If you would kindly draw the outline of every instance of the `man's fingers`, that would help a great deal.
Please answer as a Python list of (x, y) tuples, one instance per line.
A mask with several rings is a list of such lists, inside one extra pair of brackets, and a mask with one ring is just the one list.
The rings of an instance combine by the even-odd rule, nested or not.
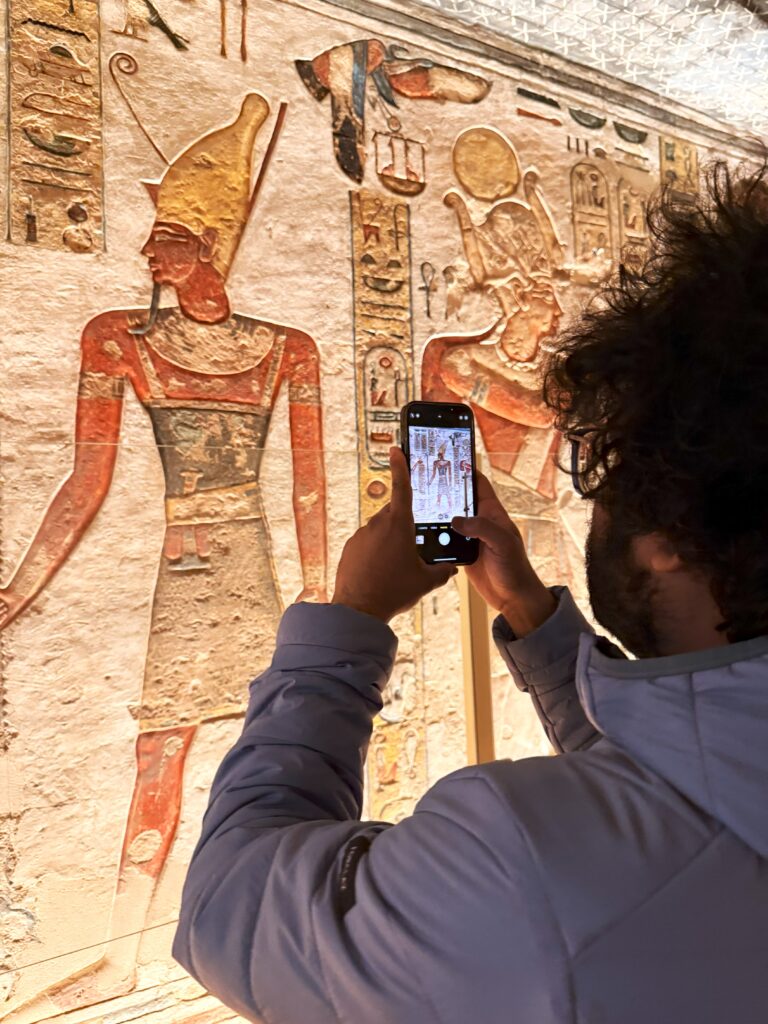
[(499, 523), (506, 523), (509, 519), (508, 514), (501, 503), (490, 482), (482, 473), (478, 473), (477, 478), (478, 506), (482, 515)]
[(452, 565), (424, 565), (431, 583), (430, 590), (438, 589), (459, 573), (457, 567)]
[(390, 462), (392, 485), (392, 495), (390, 505), (393, 516), (400, 520), (406, 521), (412, 521), (413, 516), (412, 509), (412, 492), (409, 469), (405, 455), (400, 448), (392, 447), (390, 451)]
[(488, 478), (481, 472), (477, 469), (476, 474), (477, 492), (479, 501), (490, 499), (498, 500), (492, 485)]
[(391, 512), (391, 504), (387, 503), (378, 510), (368, 519), (367, 524), (371, 524), (379, 521), (389, 516)]
[(451, 524), (452, 528), (462, 536), (479, 539), (495, 552), (500, 553), (511, 540), (509, 530), (493, 520), (485, 516), (475, 517), (454, 517)]

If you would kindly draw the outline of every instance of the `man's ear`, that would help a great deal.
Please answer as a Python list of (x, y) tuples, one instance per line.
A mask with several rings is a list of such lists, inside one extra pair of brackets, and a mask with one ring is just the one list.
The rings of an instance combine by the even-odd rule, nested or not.
[(218, 247), (218, 232), (213, 228), (207, 226), (198, 237), (200, 242), (199, 249), (199, 257), (202, 263), (211, 263)]
[(636, 537), (633, 539), (634, 552), (637, 563), (643, 568), (659, 574), (678, 571), (684, 567), (683, 561), (667, 537), (658, 531)]

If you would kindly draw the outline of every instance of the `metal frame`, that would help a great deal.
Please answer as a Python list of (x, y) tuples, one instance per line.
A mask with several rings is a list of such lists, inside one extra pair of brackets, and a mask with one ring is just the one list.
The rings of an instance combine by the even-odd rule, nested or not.
[(488, 607), (469, 582), (465, 572), (461, 570), (458, 579), (460, 599), (462, 650), (465, 698), (467, 757), (468, 764), (484, 763), (495, 759), (495, 751), (491, 675), (490, 626)]

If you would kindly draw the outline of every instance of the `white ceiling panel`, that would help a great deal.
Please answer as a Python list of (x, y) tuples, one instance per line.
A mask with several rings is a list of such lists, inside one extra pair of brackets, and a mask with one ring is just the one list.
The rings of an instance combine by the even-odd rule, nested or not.
[(479, 25), (503, 36), (536, 47), (641, 86), (728, 123), (739, 133), (768, 140), (768, 0), (415, 0), (420, 6), (433, 8), (468, 25)]

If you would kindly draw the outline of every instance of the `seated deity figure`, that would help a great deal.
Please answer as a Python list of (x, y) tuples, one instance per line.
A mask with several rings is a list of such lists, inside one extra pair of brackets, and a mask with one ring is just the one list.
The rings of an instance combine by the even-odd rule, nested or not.
[[(134, 987), (138, 943), (159, 878), (175, 837), (180, 812), (184, 761), (200, 724), (243, 714), (260, 641), (272, 645), (281, 609), (260, 485), (260, 467), (276, 398), (287, 387), (293, 466), (293, 510), (306, 599), (326, 599), (326, 514), (318, 353), (314, 340), (302, 331), (232, 312), (225, 284), (253, 203), (251, 184), (254, 141), (270, 110), (265, 98), (251, 92), (234, 121), (198, 140), (171, 162), (161, 180), (149, 186), (157, 214), (143, 250), (154, 282), (152, 311), (117, 309), (97, 315), (82, 332), (74, 466), (54, 497), (22, 561), (0, 594), (4, 627), (32, 603), (82, 539), (110, 489), (120, 438), (124, 391), (128, 383), (149, 415), (165, 479), (165, 535), (155, 587), (141, 696), (132, 711), (138, 725), (136, 781), (127, 820), (107, 941), (88, 967), (23, 1002), (4, 1019), (15, 1024), (46, 1019), (55, 1012), (129, 992)], [(161, 287), (173, 288), (178, 304), (159, 309)]]
[[(469, 273), (469, 290), (483, 293), (498, 310), (492, 324), (475, 333), (432, 337), (426, 346), (422, 366), (422, 396), (429, 401), (467, 401), (473, 408), (499, 496), (519, 525), (537, 570), (552, 580), (570, 575), (558, 536), (555, 482), (555, 458), (559, 443), (550, 414), (541, 397), (542, 343), (555, 332), (562, 313), (552, 280), (562, 261), (562, 248), (549, 213), (539, 192), (537, 172), (530, 170), (522, 177), (523, 199), (512, 196), (521, 177), (512, 145), (505, 138), (505, 159), (482, 167), (483, 195), (510, 196), (494, 203), (480, 222), (474, 220), (460, 191), (448, 191), (443, 202), (456, 213)], [(463, 183), (471, 189), (474, 166), (462, 169)], [(501, 167), (505, 179), (493, 180), (495, 166)]]

